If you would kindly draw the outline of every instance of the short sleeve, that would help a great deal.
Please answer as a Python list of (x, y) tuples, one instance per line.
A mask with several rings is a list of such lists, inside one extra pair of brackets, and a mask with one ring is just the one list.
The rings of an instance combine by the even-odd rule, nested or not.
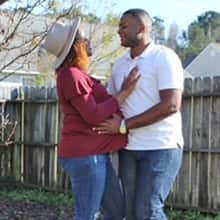
[(183, 89), (183, 70), (181, 62), (179, 58), (171, 49), (167, 48), (162, 48), (158, 55), (156, 59), (156, 64), (155, 62), (156, 68), (158, 86), (159, 90), (168, 89)]

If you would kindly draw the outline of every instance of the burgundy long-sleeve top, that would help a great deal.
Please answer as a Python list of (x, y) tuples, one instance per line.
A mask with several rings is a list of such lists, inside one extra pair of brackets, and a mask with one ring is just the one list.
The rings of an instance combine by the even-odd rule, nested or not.
[(59, 71), (57, 78), (57, 88), (60, 105), (64, 116), (63, 121), (63, 125), (59, 147), (59, 158), (76, 157), (113, 152), (123, 148), (127, 143), (127, 135), (98, 135), (92, 128), (112, 116), (112, 114), (119, 111), (119, 106), (117, 100), (113, 97), (107, 94), (105, 87), (101, 85), (99, 81), (93, 78), (84, 72), (74, 67), (71, 68), (65, 67)]

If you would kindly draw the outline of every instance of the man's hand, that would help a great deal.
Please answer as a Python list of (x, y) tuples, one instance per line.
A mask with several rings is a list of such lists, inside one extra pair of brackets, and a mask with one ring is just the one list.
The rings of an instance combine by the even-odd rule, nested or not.
[(119, 129), (121, 122), (122, 118), (117, 114), (113, 114), (113, 117), (112, 118), (105, 121), (99, 124), (99, 126), (93, 128), (93, 130), (97, 131), (98, 134), (115, 134), (119, 133)]

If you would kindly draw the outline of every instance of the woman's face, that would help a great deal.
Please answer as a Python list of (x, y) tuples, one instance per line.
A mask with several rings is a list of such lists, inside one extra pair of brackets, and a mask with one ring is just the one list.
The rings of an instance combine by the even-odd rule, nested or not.
[(86, 49), (87, 54), (88, 56), (92, 56), (92, 49), (90, 40), (86, 38), (84, 38)]
[(92, 49), (90, 40), (87, 38), (86, 37), (84, 31), (80, 28), (78, 31), (78, 36), (80, 39), (81, 40), (82, 40), (85, 44), (86, 51), (88, 56), (92, 56)]

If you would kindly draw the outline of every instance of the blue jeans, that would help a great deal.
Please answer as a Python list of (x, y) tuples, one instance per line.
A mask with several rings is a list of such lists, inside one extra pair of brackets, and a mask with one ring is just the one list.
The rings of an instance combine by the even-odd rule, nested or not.
[(71, 181), (74, 198), (74, 220), (92, 220), (99, 219), (100, 215), (100, 206), (102, 206), (102, 211), (104, 215), (104, 220), (122, 220), (124, 215), (124, 211), (122, 191), (118, 178), (110, 160), (108, 155), (94, 155), (96, 156), (91, 156), (76, 158), (60, 159), (61, 166), (62, 166), (69, 176)]
[(126, 220), (168, 220), (163, 210), (164, 204), (167, 197), (171, 189), (180, 168), (182, 159), (182, 151), (181, 147), (176, 149), (161, 150), (147, 151), (134, 151), (122, 150), (119, 154), (119, 173), (121, 178), (124, 191), (125, 197)]
[(107, 155), (93, 155), (95, 156), (90, 156), (75, 158), (70, 158), (60, 159), (60, 163), (69, 176), (71, 181), (72, 189), (74, 196), (74, 220), (92, 220), (99, 219), (99, 214), (101, 203), (102, 198), (104, 190), (106, 177), (106, 169), (107, 165), (108, 157)]
[(104, 220), (122, 220), (125, 214), (124, 211), (124, 199), (122, 190), (121, 185), (119, 181), (119, 179), (109, 159), (107, 166), (107, 173), (106, 177), (105, 188), (102, 201), (102, 210), (104, 214)]

